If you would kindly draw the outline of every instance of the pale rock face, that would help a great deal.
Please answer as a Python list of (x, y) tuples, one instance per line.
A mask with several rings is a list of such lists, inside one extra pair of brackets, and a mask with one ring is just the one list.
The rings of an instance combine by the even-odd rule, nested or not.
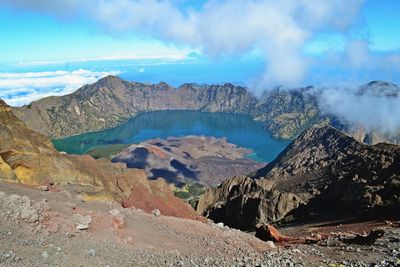
[(78, 106), (74, 106), (75, 111), (78, 116), (80, 116), (81, 115), (80, 110)]
[(1, 210), (5, 211), (5, 214), (0, 214), (3, 217), (8, 217), (13, 220), (17, 222), (23, 222), (32, 224), (38, 222), (41, 218), (41, 208), (32, 206), (30, 199), (26, 196), (22, 196), (11, 194), (13, 195), (8, 195), (5, 193), (0, 191), (0, 204)]

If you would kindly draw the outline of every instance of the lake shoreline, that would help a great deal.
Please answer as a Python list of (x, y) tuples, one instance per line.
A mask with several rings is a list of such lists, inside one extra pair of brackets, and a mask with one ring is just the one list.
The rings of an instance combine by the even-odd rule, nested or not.
[(291, 142), (287, 140), (278, 140), (272, 137), (270, 133), (263, 128), (261, 123), (253, 120), (250, 116), (227, 113), (215, 113), (196, 111), (171, 110), (167, 111), (158, 111), (142, 113), (119, 126), (106, 130), (96, 132), (92, 132), (56, 140), (52, 141), (57, 150), (65, 152), (69, 154), (84, 154), (93, 149), (115, 144), (136, 144), (151, 139), (157, 138), (182, 137), (190, 135), (201, 135), (219, 138), (226, 137), (228, 142), (252, 150), (255, 154), (249, 157), (260, 162), (268, 162), (272, 160)]

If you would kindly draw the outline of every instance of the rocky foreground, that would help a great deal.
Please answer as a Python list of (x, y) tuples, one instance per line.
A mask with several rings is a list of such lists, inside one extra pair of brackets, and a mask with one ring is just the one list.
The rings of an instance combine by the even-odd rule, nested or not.
[[(125, 164), (112, 162), (106, 159), (95, 159), (89, 156), (72, 156), (57, 152), (48, 138), (27, 128), (4, 102), (0, 100), (0, 266), (272, 266), (399, 266), (400, 248), (399, 212), (400, 204), (400, 147), (395, 145), (383, 144), (368, 146), (329, 126), (313, 127), (302, 134), (272, 162), (249, 177), (238, 177), (226, 181), (218, 188), (209, 190), (199, 201), (198, 211), (221, 223), (215, 224), (196, 214), (190, 206), (174, 196), (164, 179), (149, 181), (144, 170), (128, 169)], [(232, 229), (224, 225), (255, 231), (247, 233)], [(286, 226), (277, 230), (269, 224)]]
[(384, 225), (361, 225), (348, 228), (327, 226), (302, 227), (282, 229), (287, 234), (300, 233), (308, 231), (335, 232), (336, 236), (345, 235), (342, 231), (347, 231), (347, 237), (357, 231), (363, 232), (378, 227), (385, 232), (384, 236), (371, 245), (341, 243), (338, 238), (330, 238), (325, 245), (286, 244), (279, 242), (264, 242), (249, 234), (218, 224), (202, 222), (165, 216), (156, 210), (149, 214), (134, 208), (123, 209), (116, 202), (85, 202), (69, 196), (64, 192), (41, 191), (13, 184), (0, 182), (0, 266), (394, 266), (400, 264), (400, 243), (398, 222), (388, 223)]

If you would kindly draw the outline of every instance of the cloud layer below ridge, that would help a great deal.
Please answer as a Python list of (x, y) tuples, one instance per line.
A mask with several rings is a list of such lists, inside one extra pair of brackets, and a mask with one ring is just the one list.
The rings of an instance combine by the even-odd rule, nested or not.
[(80, 70), (70, 71), (52, 71), (34, 72), (12, 73), (0, 73), (0, 98), (5, 100), (10, 106), (20, 106), (45, 97), (59, 95), (63, 95), (71, 93), (80, 87), (86, 84), (93, 83), (101, 78), (111, 74), (118, 74), (115, 72), (97, 72), (81, 69)]

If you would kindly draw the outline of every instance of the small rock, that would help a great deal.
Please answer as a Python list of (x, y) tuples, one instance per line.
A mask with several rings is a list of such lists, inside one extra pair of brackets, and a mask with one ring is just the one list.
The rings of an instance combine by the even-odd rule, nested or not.
[(45, 251), (41, 254), (42, 258), (47, 259), (49, 256), (48, 252), (46, 251)]
[(277, 242), (282, 241), (288, 241), (292, 238), (286, 236), (282, 234), (273, 226), (269, 224), (257, 224), (256, 228), (256, 232), (255, 237), (256, 237), (264, 241), (273, 241)]
[(113, 209), (109, 211), (109, 214), (113, 215), (111, 216), (116, 216), (120, 214), (120, 211), (117, 209)]
[(224, 223), (222, 222), (220, 222), (216, 224), (216, 226), (222, 229), (224, 228)]
[(75, 198), (78, 200), (82, 202), (85, 202), (85, 198), (81, 195), (79, 195)]
[(293, 249), (292, 252), (295, 253), (300, 253), (302, 252), (298, 249)]
[(75, 209), (76, 207), (77, 206), (73, 203), (69, 201), (65, 203), (68, 208)]
[(94, 257), (95, 255), (96, 257), (96, 251), (94, 249), (90, 249), (87, 254), (90, 256)]
[(275, 249), (276, 249), (276, 246), (273, 241), (266, 241), (266, 243), (270, 248)]
[(61, 252), (63, 250), (59, 247), (56, 248), (58, 252)]
[(114, 209), (108, 212), (113, 216), (112, 221), (112, 223), (115, 229), (117, 230), (122, 229), (125, 225), (125, 215), (121, 213), (118, 209)]
[(89, 229), (89, 226), (91, 222), (91, 216), (88, 215), (84, 216), (83, 216), (79, 214), (74, 214), (74, 220), (76, 225), (76, 229), (81, 230), (85, 230)]
[(48, 185), (43, 185), (35, 187), (39, 190), (44, 191), (49, 191), (49, 189)]
[(123, 239), (123, 241), (124, 243), (128, 245), (133, 245), (133, 238), (130, 236), (126, 237)]
[(152, 209), (152, 214), (157, 217), (161, 215), (161, 213), (159, 209), (154, 209), (153, 211)]
[(89, 225), (87, 224), (78, 224), (77, 226), (76, 224), (76, 229), (79, 230), (85, 230), (89, 229)]

